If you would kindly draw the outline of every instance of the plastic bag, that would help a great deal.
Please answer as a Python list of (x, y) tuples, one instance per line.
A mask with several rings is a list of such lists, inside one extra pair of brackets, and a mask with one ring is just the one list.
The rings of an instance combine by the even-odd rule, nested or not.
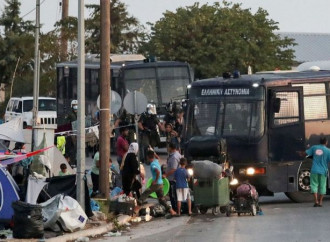
[(17, 201), (12, 203), (12, 207), (14, 211), (14, 218), (13, 237), (21, 239), (36, 238), (44, 238), (44, 227), (42, 215), (42, 209), (40, 205), (34, 205), (19, 201)]
[(76, 230), (84, 228), (87, 220), (87, 216), (77, 201), (71, 197), (59, 194), (45, 202), (41, 204), (43, 208), (44, 224), (45, 228), (49, 228), (55, 231), (57, 230), (57, 226), (56, 222), (60, 223), (63, 230), (67, 232), (72, 232)]
[(92, 199), (90, 201), (92, 211), (100, 211), (100, 206), (98, 202)]
[(45, 229), (50, 229), (54, 231), (58, 231), (59, 229), (58, 225), (56, 223), (58, 220), (60, 216), (61, 211), (58, 208), (59, 202), (62, 197), (61, 193), (43, 203), (39, 204), (42, 206), (42, 211), (44, 226)]
[(58, 207), (61, 211), (59, 221), (64, 231), (70, 232), (74, 232), (76, 230), (84, 228), (87, 220), (87, 216), (84, 211), (76, 200), (68, 196), (63, 197), (59, 203), (59, 207)]
[(221, 174), (223, 170), (222, 166), (219, 165), (211, 161), (207, 160), (204, 160), (200, 161), (192, 161), (192, 163), (194, 166), (194, 177), (197, 178), (215, 178), (221, 175)]

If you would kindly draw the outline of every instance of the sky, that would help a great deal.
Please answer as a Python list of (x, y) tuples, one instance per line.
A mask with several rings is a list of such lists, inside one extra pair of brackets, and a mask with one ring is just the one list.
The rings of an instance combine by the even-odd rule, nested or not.
[[(330, 33), (330, 0), (274, 0), (232, 0), (233, 3), (242, 3), (243, 8), (250, 8), (253, 13), (260, 7), (268, 11), (270, 18), (279, 23), (278, 25), (281, 32), (302, 32), (325, 33)], [(196, 0), (120, 0), (127, 5), (128, 12), (139, 20), (142, 25), (148, 22), (154, 23), (161, 18), (166, 10), (174, 11), (179, 7), (192, 6)], [(61, 9), (59, 4), (62, 0), (39, 0), (42, 2), (41, 9), (41, 14), (42, 32), (46, 32), (52, 29), (55, 22), (59, 20), (61, 16)], [(21, 16), (27, 15), (23, 18), (26, 20), (35, 20), (35, 11), (28, 13), (35, 8), (36, 0), (21, 0)], [(77, 16), (78, 0), (70, 0), (69, 13), (73, 16)], [(84, 0), (85, 4), (99, 4), (100, 0)], [(198, 2), (201, 4), (213, 4), (215, 1), (203, 0)], [(0, 0), (0, 11), (2, 12), (6, 0)], [(85, 11), (85, 17), (89, 13)]]

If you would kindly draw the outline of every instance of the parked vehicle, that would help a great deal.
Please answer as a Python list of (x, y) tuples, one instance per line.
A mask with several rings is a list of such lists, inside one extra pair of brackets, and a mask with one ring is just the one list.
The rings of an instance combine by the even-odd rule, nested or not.
[[(290, 199), (297, 202), (312, 201), (313, 197), (310, 193), (310, 179), (311, 159), (305, 159), (299, 155), (297, 151), (304, 151), (308, 145), (318, 144), (321, 136), (330, 137), (330, 71), (317, 71), (313, 70), (303, 71), (280, 71), (259, 73), (251, 75), (225, 75), (221, 77), (197, 81), (192, 83), (188, 93), (186, 125), (184, 132), (184, 142), (188, 145), (190, 140), (197, 136), (202, 137), (214, 136), (226, 139), (229, 159), (234, 167), (235, 176), (240, 182), (248, 181), (257, 188), (259, 195), (272, 195), (276, 192), (285, 192)], [(185, 157), (189, 160), (191, 156), (189, 149), (185, 149)]]
[[(5, 123), (13, 119), (18, 117), (22, 117), (23, 123), (23, 128), (31, 127), (33, 123), (33, 115), (32, 111), (33, 107), (33, 97), (12, 97), (9, 101), (6, 108), (5, 117)], [(41, 124), (57, 124), (56, 100), (55, 98), (47, 97), (39, 97), (38, 114), (38, 118), (37, 122)]]

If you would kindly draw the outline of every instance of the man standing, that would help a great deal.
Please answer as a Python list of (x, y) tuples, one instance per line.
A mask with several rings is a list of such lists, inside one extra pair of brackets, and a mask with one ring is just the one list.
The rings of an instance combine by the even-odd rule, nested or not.
[(117, 161), (120, 169), (122, 161), (124, 155), (128, 150), (129, 145), (127, 140), (126, 139), (127, 136), (129, 131), (127, 127), (121, 127), (120, 130), (120, 135), (117, 140), (116, 147), (117, 157)]
[(322, 207), (323, 198), (326, 193), (326, 186), (328, 167), (328, 162), (330, 162), (330, 150), (326, 147), (328, 143), (326, 137), (320, 137), (320, 145), (315, 145), (306, 150), (303, 154), (304, 155), (313, 156), (312, 168), (311, 169), (310, 181), (311, 193), (313, 193), (315, 202), (314, 207)]
[(170, 183), (170, 187), (169, 194), (171, 202), (171, 204), (174, 210), (178, 209), (177, 208), (176, 203), (177, 199), (176, 192), (176, 183), (175, 181), (174, 174), (176, 170), (179, 166), (181, 155), (177, 150), (176, 144), (172, 143), (169, 143), (168, 147), (169, 155), (167, 161), (166, 173), (162, 176), (168, 179)]
[(146, 156), (147, 149), (151, 146), (153, 148), (159, 144), (160, 140), (159, 135), (157, 130), (157, 126), (158, 126), (160, 130), (164, 130), (164, 128), (161, 124), (154, 111), (152, 105), (148, 104), (147, 107), (147, 111), (141, 114), (140, 118), (138, 122), (138, 126), (140, 131), (141, 137), (139, 144), (140, 150), (140, 160), (143, 162), (147, 161)]
[[(170, 213), (172, 215), (176, 215), (176, 213), (171, 206), (168, 205), (164, 196), (163, 189), (163, 183), (162, 176), (161, 167), (158, 160), (159, 158), (157, 154), (152, 150), (148, 150), (147, 153), (147, 158), (150, 163), (150, 168), (152, 176), (152, 182), (151, 186), (144, 191), (141, 195), (139, 200), (138, 201), (138, 205), (141, 205), (148, 198), (151, 193), (155, 192), (159, 201), (159, 203), (165, 207), (166, 211)], [(135, 211), (139, 210), (138, 206)]]

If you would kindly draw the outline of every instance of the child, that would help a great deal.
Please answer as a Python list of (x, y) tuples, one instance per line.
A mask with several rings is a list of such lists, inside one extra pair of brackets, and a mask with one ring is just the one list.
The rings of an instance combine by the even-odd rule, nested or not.
[(175, 145), (178, 150), (179, 146), (178, 135), (176, 131), (174, 131), (172, 124), (168, 123), (165, 125), (166, 139), (167, 147), (168, 149), (168, 145), (171, 143), (175, 144)]
[(189, 216), (192, 214), (191, 209), (191, 200), (189, 188), (187, 180), (189, 177), (188, 173), (185, 167), (187, 164), (187, 159), (185, 158), (181, 158), (180, 161), (180, 167), (175, 171), (174, 176), (174, 177), (176, 181), (177, 204), (177, 212), (179, 216), (181, 212), (181, 202), (183, 201), (187, 201), (188, 207), (188, 212)]
[(67, 171), (67, 167), (65, 163), (62, 163), (60, 166), (61, 172), (60, 170), (58, 175), (61, 176), (69, 175), (71, 174)]

